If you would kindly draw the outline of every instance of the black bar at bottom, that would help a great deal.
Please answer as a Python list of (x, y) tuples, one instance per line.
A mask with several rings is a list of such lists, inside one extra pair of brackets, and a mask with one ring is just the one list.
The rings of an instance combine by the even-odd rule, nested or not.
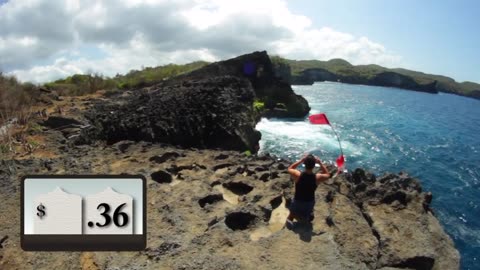
[(22, 249), (26, 251), (140, 251), (145, 249), (146, 245), (146, 235), (23, 235), (21, 242)]

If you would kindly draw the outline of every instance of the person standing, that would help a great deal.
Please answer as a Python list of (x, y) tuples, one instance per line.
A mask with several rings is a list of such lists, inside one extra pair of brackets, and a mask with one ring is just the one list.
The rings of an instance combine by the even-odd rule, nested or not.
[[(331, 176), (328, 170), (318, 157), (308, 154), (301, 159), (295, 162), (288, 167), (288, 172), (291, 176), (295, 184), (295, 191), (294, 198), (290, 206), (290, 213), (287, 219), (287, 228), (293, 225), (293, 220), (304, 221), (308, 220), (312, 221), (314, 217), (313, 213), (315, 202), (315, 191), (320, 183), (328, 180)], [(321, 169), (318, 173), (314, 173), (313, 171), (315, 164), (319, 164)], [(302, 172), (296, 168), (303, 163), (306, 169)]]

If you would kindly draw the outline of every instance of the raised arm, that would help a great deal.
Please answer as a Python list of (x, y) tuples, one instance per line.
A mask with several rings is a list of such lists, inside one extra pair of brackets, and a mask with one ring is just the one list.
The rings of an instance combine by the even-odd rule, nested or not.
[(303, 163), (306, 157), (306, 155), (299, 160), (295, 162), (288, 167), (288, 172), (292, 177), (295, 183), (296, 182), (297, 182), (301, 174), (301, 172), (300, 171), (296, 169), (301, 163)]
[(320, 158), (316, 157), (315, 158), (315, 162), (320, 165), (321, 171), (322, 172), (317, 173), (316, 176), (316, 180), (317, 184), (319, 184), (324, 181), (328, 180), (331, 176), (331, 175), (325, 165), (321, 162)]

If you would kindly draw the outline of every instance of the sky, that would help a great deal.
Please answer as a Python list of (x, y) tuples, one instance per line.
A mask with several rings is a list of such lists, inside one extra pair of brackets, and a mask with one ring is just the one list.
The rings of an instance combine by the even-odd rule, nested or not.
[(459, 81), (469, 81), (480, 82), (480, 70), (476, 64), (480, 62), (480, 15), (480, 1), (470, 0), (456, 1), (368, 0), (362, 1), (328, 0), (244, 0), (240, 1), (214, 0), (0, 0), (0, 70), (8, 74), (17, 76), (20, 80), (40, 83), (62, 78), (77, 73), (97, 72), (107, 76), (127, 73), (131, 70), (171, 63), (182, 64), (197, 60), (216, 61), (259, 50), (266, 50), (271, 54), (293, 59), (313, 59), (326, 60), (334, 58), (342, 58), (354, 64), (377, 64), (389, 67), (402, 67), (424, 72), (449, 76)]

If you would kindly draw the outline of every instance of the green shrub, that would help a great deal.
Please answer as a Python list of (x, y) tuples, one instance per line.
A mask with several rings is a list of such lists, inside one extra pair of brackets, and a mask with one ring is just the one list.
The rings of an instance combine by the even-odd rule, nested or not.
[(30, 83), (26, 83), (22, 84), (16, 78), (12, 76), (5, 76), (0, 71), (0, 125), (11, 119), (16, 118), (20, 121), (24, 122), (31, 114), (31, 108), (34, 102), (34, 98), (36, 93), (36, 86)]
[(262, 101), (258, 100), (254, 100), (253, 105), (254, 109), (257, 111), (262, 111), (265, 107), (265, 103)]

